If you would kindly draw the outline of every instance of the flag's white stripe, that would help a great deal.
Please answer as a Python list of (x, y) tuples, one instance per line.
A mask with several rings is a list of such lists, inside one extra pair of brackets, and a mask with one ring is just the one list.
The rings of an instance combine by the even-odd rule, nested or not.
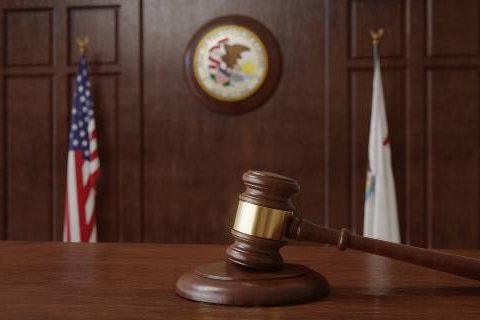
[(82, 175), (83, 181), (82, 179), (82, 184), (84, 187), (87, 183), (89, 178), (90, 172), (90, 168), (89, 161), (84, 161), (82, 167)]
[(95, 173), (99, 168), (99, 162), (98, 157), (94, 159), (93, 159), (88, 162), (89, 164), (89, 169), (91, 174)]
[(89, 242), (93, 243), (97, 241), (97, 230), (96, 223), (95, 223), (92, 229), (92, 233), (91, 231)]
[(94, 153), (92, 152), (96, 151), (97, 147), (97, 139), (95, 138), (91, 140), (90, 141), (90, 153)]
[(86, 220), (87, 224), (90, 223), (91, 220), (94, 212), (95, 202), (95, 189), (93, 189), (89, 192), (87, 200), (85, 204), (85, 208)]
[(95, 130), (95, 122), (93, 118), (89, 120), (88, 127), (88, 132), (91, 133)]
[(78, 207), (77, 189), (76, 180), (75, 155), (75, 151), (69, 151), (68, 153), (67, 176), (68, 200), (68, 205), (69, 209), (68, 212), (69, 216), (70, 240), (72, 242), (80, 242), (80, 227)]
[(99, 162), (98, 157), (95, 158), (89, 161), (84, 161), (82, 168), (83, 181), (82, 182), (84, 186), (86, 185), (90, 176), (91, 175), (95, 173), (99, 168)]

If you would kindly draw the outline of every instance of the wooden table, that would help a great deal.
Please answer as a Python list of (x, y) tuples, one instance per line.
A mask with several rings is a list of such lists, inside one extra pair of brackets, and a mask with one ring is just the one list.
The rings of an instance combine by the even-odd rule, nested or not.
[[(314, 303), (282, 307), (230, 307), (191, 302), (178, 297), (174, 292), (175, 281), (184, 272), (200, 264), (224, 259), (225, 246), (215, 245), (99, 244), (78, 244), (15, 242), (0, 242), (0, 319), (217, 319), (424, 319), (428, 318), (455, 319), (480, 319), (480, 283), (455, 276), (352, 250), (340, 252), (334, 248), (316, 247), (288, 247), (283, 249), (283, 257), (288, 261), (304, 264), (321, 273), (329, 280), (332, 289), (329, 298)], [(459, 250), (454, 253), (480, 258), (480, 250)]]

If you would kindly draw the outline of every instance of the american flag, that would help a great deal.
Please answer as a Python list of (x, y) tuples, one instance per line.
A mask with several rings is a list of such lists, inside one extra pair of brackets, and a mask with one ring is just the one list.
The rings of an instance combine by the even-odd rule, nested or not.
[(95, 200), (96, 188), (96, 184), (99, 174), (99, 161), (97, 147), (97, 136), (96, 132), (92, 97), (90, 89), (90, 82), (88, 76), (86, 57), (82, 55), (79, 66), (78, 73), (75, 80), (75, 91), (73, 97), (73, 103), (71, 113), (71, 121), (69, 137), (68, 159), (67, 170), (67, 181), (65, 201), (64, 231), (63, 238), (64, 242), (96, 242)]

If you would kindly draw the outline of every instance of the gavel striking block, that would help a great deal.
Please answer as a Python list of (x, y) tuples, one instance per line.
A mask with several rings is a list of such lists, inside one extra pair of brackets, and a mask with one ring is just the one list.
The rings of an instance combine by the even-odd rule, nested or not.
[(242, 176), (246, 189), (239, 197), (239, 204), (234, 224), (231, 231), (235, 242), (226, 249), (227, 261), (208, 264), (197, 267), (194, 271), (183, 275), (178, 279), (176, 290), (179, 295), (190, 300), (229, 305), (281, 305), (306, 302), (322, 298), (329, 293), (328, 281), (320, 274), (304, 266), (284, 263), (279, 250), (290, 239), (321, 242), (337, 246), (341, 251), (350, 248), (383, 256), (419, 265), (473, 279), (480, 280), (480, 260), (364, 237), (352, 234), (346, 229), (336, 230), (314, 224), (296, 215), (291, 199), (300, 189), (296, 180), (273, 173), (249, 170)]

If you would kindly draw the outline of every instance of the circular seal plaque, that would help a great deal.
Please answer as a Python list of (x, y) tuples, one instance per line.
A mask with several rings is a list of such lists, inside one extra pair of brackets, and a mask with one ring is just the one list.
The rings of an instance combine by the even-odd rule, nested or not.
[(280, 77), (281, 61), (278, 45), (273, 36), (266, 27), (251, 18), (240, 16), (225, 16), (211, 21), (202, 27), (194, 36), (188, 46), (185, 61), (185, 67), (187, 80), (194, 94), (209, 108), (215, 111), (230, 114), (237, 114), (251, 110), (261, 105), (273, 92)]

